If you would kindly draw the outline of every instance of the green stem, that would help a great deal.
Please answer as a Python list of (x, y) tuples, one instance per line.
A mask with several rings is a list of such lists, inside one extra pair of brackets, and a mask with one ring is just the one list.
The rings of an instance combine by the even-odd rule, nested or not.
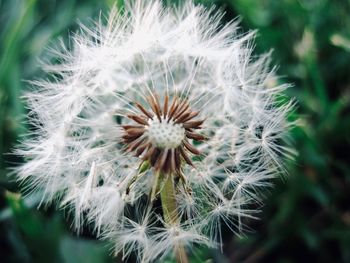
[(173, 178), (170, 174), (168, 176), (164, 178), (165, 181), (162, 189), (160, 193), (164, 218), (165, 222), (171, 224), (171, 225), (178, 224), (179, 218), (178, 220), (176, 205), (175, 192)]
[[(163, 215), (165, 222), (171, 225), (179, 225), (180, 223), (180, 219), (177, 210), (176, 196), (174, 183), (173, 178), (173, 176), (169, 175), (164, 177), (164, 184), (162, 189), (160, 193), (161, 201), (162, 205)], [(187, 263), (189, 262), (185, 249), (182, 245), (178, 245), (175, 249), (176, 257), (177, 262), (182, 263)]]

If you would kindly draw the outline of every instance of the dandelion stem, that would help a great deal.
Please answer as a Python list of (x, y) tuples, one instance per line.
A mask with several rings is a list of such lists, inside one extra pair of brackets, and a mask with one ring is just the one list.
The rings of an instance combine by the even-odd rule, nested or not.
[[(164, 185), (160, 193), (161, 200), (163, 212), (163, 215), (165, 222), (171, 225), (177, 225), (180, 223), (180, 219), (177, 211), (177, 207), (175, 195), (175, 190), (173, 176), (169, 175), (164, 177)], [(176, 257), (176, 261), (179, 263), (187, 263), (189, 262), (184, 246), (180, 244), (175, 249)]]

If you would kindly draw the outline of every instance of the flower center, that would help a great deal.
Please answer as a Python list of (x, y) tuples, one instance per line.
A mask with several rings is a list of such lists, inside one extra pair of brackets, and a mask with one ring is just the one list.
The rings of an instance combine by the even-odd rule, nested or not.
[(172, 121), (168, 122), (164, 119), (160, 123), (158, 119), (149, 120), (149, 125), (147, 129), (146, 133), (151, 143), (157, 147), (164, 149), (166, 148), (171, 149), (176, 148), (181, 145), (182, 142), (185, 137), (185, 130), (181, 124), (176, 124)]
[(170, 173), (176, 173), (181, 175), (181, 168), (183, 163), (194, 166), (189, 154), (198, 155), (201, 153), (192, 145), (191, 141), (204, 141), (206, 137), (197, 132), (205, 120), (196, 118), (200, 113), (191, 109), (189, 101), (175, 96), (170, 102), (167, 93), (164, 98), (162, 105), (157, 94), (152, 94), (146, 98), (147, 102), (143, 105), (137, 102), (134, 103), (139, 110), (132, 114), (128, 114), (127, 117), (136, 123), (122, 125), (124, 132), (122, 138), (128, 152), (134, 152), (134, 155), (145, 161), (149, 162), (156, 171), (160, 171), (165, 174)]

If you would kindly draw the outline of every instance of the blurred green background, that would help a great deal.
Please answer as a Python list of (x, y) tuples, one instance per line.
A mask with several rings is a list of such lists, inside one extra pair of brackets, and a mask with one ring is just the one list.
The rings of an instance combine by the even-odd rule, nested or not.
[[(273, 50), (273, 64), (278, 64), (282, 82), (294, 83), (288, 91), (288, 96), (297, 98), (296, 114), (300, 117), (299, 126), (291, 132), (298, 154), (296, 160), (288, 164), (289, 178), (276, 182), (275, 188), (266, 193), (266, 204), (262, 209), (261, 220), (248, 222), (252, 230), (240, 238), (229, 235), (225, 236), (224, 255), (208, 249), (197, 249), (192, 262), (286, 262), (350, 262), (350, 77), (350, 0), (204, 0), (196, 1), (208, 6), (216, 5), (226, 11), (225, 20), (230, 20), (240, 15), (242, 30), (259, 29), (256, 41), (256, 54)], [(38, 199), (23, 200), (19, 192), (19, 185), (8, 177), (8, 168), (23, 161), (15, 156), (7, 154), (26, 129), (23, 120), (27, 110), (19, 97), (27, 85), (25, 81), (43, 77), (38, 60), (48, 58), (46, 47), (54, 43), (60, 37), (66, 39), (71, 32), (77, 29), (77, 21), (91, 23), (90, 18), (96, 18), (101, 10), (107, 10), (116, 0), (0, 0), (0, 236), (0, 262), (122, 262), (109, 256), (109, 250), (105, 243), (96, 240), (87, 228), (79, 237), (70, 230), (71, 221), (62, 211), (58, 211), (53, 207), (37, 210)], [(119, 1), (117, 5), (122, 6), (123, 2)]]

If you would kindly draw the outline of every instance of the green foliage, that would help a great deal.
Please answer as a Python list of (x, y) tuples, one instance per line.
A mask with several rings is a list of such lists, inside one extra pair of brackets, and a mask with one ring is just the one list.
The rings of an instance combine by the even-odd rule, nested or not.
[[(276, 181), (276, 186), (266, 196), (266, 204), (262, 209), (261, 220), (246, 222), (254, 231), (240, 238), (225, 235), (224, 256), (207, 249), (194, 249), (193, 262), (239, 262), (243, 261), (256, 262), (350, 262), (350, 209), (349, 205), (350, 175), (350, 138), (349, 134), (350, 128), (350, 2), (346, 0), (341, 1), (325, 0), (196, 0), (208, 6), (215, 5), (225, 10), (227, 20), (240, 16), (244, 30), (258, 29), (256, 44), (257, 54), (273, 49), (273, 63), (280, 65), (278, 73), (283, 76), (280, 81), (294, 84), (288, 91), (290, 97), (296, 97), (297, 107), (295, 114), (299, 120), (291, 135), (298, 153), (296, 160), (288, 164), (289, 177), (282, 181)], [(7, 0), (0, 3), (0, 153), (7, 153), (27, 128), (23, 122), (26, 111), (19, 95), (28, 87), (24, 80), (32, 80), (41, 77), (39, 59), (47, 60), (51, 59), (45, 49), (61, 36), (66, 40), (70, 31), (76, 30), (78, 21), (91, 24), (89, 17), (98, 17), (100, 9), (104, 10), (113, 5), (122, 6), (123, 0), (88, 1), (76, 0)], [(63, 215), (54, 208), (36, 210), (37, 200), (23, 199), (19, 193), (19, 186), (8, 177), (8, 168), (23, 161), (15, 156), (1, 154), (0, 159), (0, 262), (109, 262), (114, 260), (109, 255), (108, 247), (102, 242), (94, 240), (88, 229), (79, 237), (71, 235), (69, 219), (65, 220)]]

